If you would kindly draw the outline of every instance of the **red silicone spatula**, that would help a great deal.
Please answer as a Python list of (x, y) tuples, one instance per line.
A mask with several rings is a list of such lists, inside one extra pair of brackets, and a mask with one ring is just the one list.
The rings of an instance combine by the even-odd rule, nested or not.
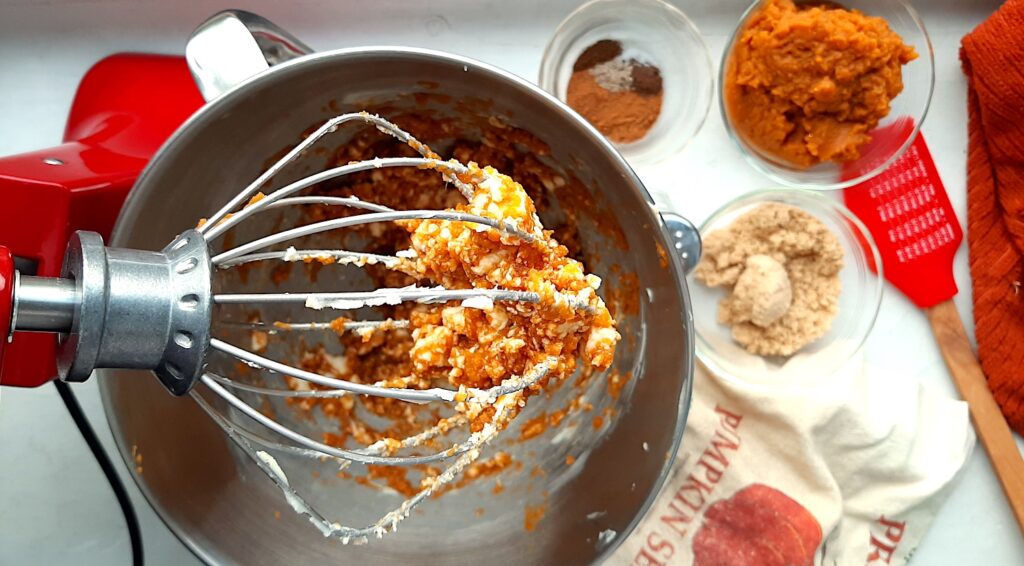
[[(878, 176), (843, 191), (846, 204), (867, 226), (879, 249), (886, 278), (927, 314), (947, 366), (962, 397), (968, 403), (977, 433), (988, 453), (1018, 523), (1024, 532), (1024, 463), (1005, 420), (990, 391), (952, 299), (957, 293), (952, 266), (954, 255), (962, 240), (963, 234), (923, 137), (919, 135), (905, 154)], [(875, 136), (906, 135), (907, 123), (898, 123)]]

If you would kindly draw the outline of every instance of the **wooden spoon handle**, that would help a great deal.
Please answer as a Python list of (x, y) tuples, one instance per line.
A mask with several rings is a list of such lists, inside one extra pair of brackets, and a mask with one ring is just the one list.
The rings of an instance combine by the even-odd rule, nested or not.
[(1024, 462), (1009, 428), (987, 385), (987, 381), (968, 339), (958, 312), (952, 300), (948, 300), (925, 310), (947, 366), (962, 397), (967, 403), (978, 435), (987, 452), (1020, 528), (1024, 533)]

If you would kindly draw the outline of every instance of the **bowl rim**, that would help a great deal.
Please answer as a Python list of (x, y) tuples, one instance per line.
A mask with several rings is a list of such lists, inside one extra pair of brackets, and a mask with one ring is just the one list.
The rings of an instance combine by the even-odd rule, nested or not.
[[(855, 243), (852, 247), (859, 249), (870, 267), (872, 261), (876, 267), (871, 299), (873, 307), (868, 314), (869, 321), (862, 336), (855, 338), (856, 344), (847, 357), (837, 363), (830, 374), (822, 374), (822, 378), (838, 373), (862, 351), (876, 323), (883, 299), (885, 286), (884, 268), (879, 250), (871, 233), (860, 219), (843, 204), (818, 191), (785, 187), (760, 189), (748, 192), (730, 200), (718, 208), (703, 221), (699, 228), (700, 233), (706, 236), (713, 221), (717, 221), (727, 210), (740, 206), (776, 202), (799, 208), (811, 214), (827, 211), (853, 227), (863, 239), (861, 246)], [(776, 392), (805, 388), (804, 381), (797, 379), (784, 383), (775, 384), (754, 382), (734, 373), (718, 361), (717, 357), (695, 321), (693, 325), (696, 343), (696, 355), (701, 364), (717, 378), (738, 384), (755, 391)], [(779, 198), (787, 197), (811, 205), (812, 211)], [(693, 280), (693, 271), (687, 278)]]
[[(620, 5), (634, 7), (639, 3), (645, 3), (652, 7), (663, 11), (685, 27), (698, 46), (700, 65), (706, 73), (708, 81), (688, 81), (706, 100), (701, 108), (696, 108), (694, 114), (700, 114), (692, 133), (681, 141), (676, 141), (671, 148), (659, 150), (657, 146), (644, 150), (636, 147), (648, 138), (626, 143), (621, 143), (608, 140), (619, 152), (638, 163), (655, 164), (669, 160), (683, 152), (707, 124), (713, 100), (717, 92), (716, 76), (710, 51), (704, 36), (694, 21), (677, 6), (663, 0), (588, 0), (569, 13), (558, 25), (545, 46), (538, 72), (537, 86), (560, 101), (574, 113), (577, 113), (558, 92), (554, 82), (558, 65), (564, 60), (566, 53), (565, 47), (559, 50), (554, 49), (556, 41), (566, 35), (578, 18), (601, 5)], [(662, 144), (680, 136), (671, 136), (672, 131), (668, 130), (663, 135)], [(628, 11), (623, 13), (621, 21), (628, 19)], [(706, 82), (706, 88), (699, 87), (701, 82)], [(571, 46), (576, 38), (566, 44)]]
[(910, 134), (897, 151), (873, 169), (855, 178), (828, 183), (792, 180), (777, 174), (765, 165), (766, 160), (744, 142), (732, 125), (725, 102), (724, 91), (729, 57), (745, 24), (755, 11), (765, 0), (753, 0), (743, 13), (723, 49), (719, 68), (717, 89), (719, 108), (725, 129), (729, 137), (742, 154), (745, 161), (757, 171), (771, 180), (789, 188), (828, 191), (842, 189), (862, 183), (883, 172), (906, 152), (917, 137), (928, 114), (934, 93), (935, 81), (935, 65), (934, 48), (929, 34), (919, 14), (907, 0), (888, 0), (905, 10), (924, 38), (928, 72), (928, 85), (923, 110), (919, 118), (913, 121), (913, 127)]

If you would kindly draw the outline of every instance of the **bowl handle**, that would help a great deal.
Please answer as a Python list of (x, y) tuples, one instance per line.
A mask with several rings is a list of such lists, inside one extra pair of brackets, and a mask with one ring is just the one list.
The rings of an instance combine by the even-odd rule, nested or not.
[(673, 246), (673, 250), (681, 262), (684, 274), (688, 275), (697, 266), (702, 254), (702, 241), (699, 231), (688, 219), (673, 211), (671, 204), (671, 199), (666, 193), (648, 188), (649, 193), (652, 200), (654, 210), (661, 216)]
[(290, 34), (263, 17), (241, 10), (227, 10), (210, 17), (194, 31), (186, 45), (185, 54), (188, 65), (198, 87), (206, 101), (211, 101), (235, 86), (275, 65), (314, 52), (311, 48)]
[(698, 230), (691, 222), (679, 214), (668, 211), (661, 211), (660, 213), (667, 229), (676, 254), (680, 259), (685, 273), (689, 274), (699, 261), (702, 253), (702, 241)]

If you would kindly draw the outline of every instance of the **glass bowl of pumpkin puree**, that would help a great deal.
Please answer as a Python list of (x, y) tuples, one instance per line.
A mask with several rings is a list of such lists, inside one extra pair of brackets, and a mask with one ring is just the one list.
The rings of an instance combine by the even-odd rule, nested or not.
[(817, 1), (757, 0), (745, 11), (723, 54), (719, 84), (720, 105), (726, 128), (752, 166), (783, 185), (823, 190), (844, 188), (865, 181), (884, 170), (907, 150), (918, 133), (929, 107), (934, 84), (934, 56), (930, 40), (918, 13), (904, 0), (852, 0), (839, 3)]

